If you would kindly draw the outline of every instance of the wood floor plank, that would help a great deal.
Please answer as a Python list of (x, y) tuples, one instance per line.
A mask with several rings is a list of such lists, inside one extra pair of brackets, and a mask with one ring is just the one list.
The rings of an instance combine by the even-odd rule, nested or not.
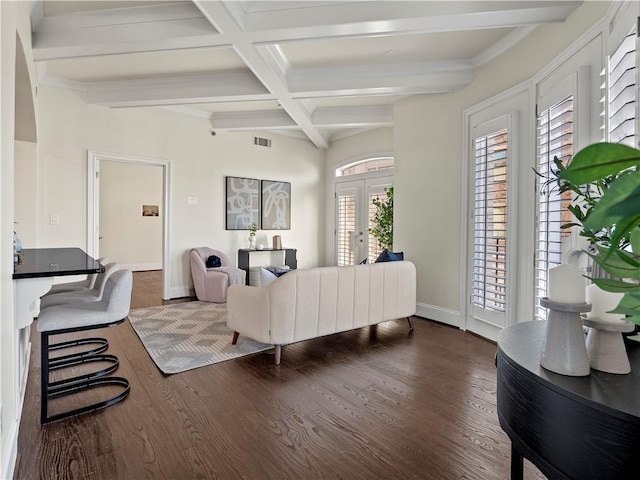
[[(274, 365), (273, 350), (169, 376), (160, 373), (128, 322), (103, 332), (121, 363), (118, 373), (131, 381), (131, 395), (123, 402), (102, 411), (57, 422), (43, 427), (39, 426), (39, 337), (32, 331), (32, 356), (18, 443), (15, 479), (205, 479), (382, 479), (395, 478), (493, 480), (509, 478), (510, 442), (498, 424), (496, 402), (495, 344), (454, 328), (417, 318), (415, 331), (409, 334), (406, 319), (284, 346), (281, 366)], [(161, 272), (135, 272), (132, 305), (133, 309), (165, 304), (161, 298)], [(528, 480), (545, 478), (527, 461), (524, 474)], [(78, 395), (64, 400), (71, 403), (85, 400)]]

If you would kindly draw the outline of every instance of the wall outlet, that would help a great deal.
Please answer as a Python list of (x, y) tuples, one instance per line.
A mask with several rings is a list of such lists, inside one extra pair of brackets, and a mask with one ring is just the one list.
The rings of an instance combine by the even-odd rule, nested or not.
[(60, 222), (60, 215), (56, 213), (57, 214), (50, 214), (50, 224), (53, 225), (58, 225)]

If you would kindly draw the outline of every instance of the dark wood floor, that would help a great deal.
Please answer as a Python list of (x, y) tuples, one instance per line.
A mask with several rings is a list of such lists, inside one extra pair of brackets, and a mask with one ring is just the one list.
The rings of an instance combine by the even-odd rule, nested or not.
[[(122, 360), (118, 374), (131, 380), (131, 394), (124, 402), (97, 413), (88, 414), (41, 427), (39, 423), (39, 339), (34, 333), (29, 380), (21, 425), (15, 478), (22, 479), (197, 479), (475, 479), (508, 479), (510, 443), (497, 422), (496, 403), (495, 345), (470, 334), (418, 318), (414, 333), (409, 336), (406, 319), (291, 345), (284, 348), (282, 365), (274, 366), (272, 352), (261, 353), (167, 377), (158, 371), (128, 323), (99, 332), (110, 339), (110, 351)], [(133, 307), (161, 304), (158, 272), (135, 273)], [(527, 462), (525, 471), (526, 479), (544, 478)]]

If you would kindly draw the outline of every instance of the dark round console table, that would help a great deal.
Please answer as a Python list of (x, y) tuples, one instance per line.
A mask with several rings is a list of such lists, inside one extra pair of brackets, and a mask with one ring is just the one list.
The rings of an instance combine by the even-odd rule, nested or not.
[(640, 350), (640, 345), (630, 341), (627, 346), (632, 372), (626, 375), (609, 374), (593, 370), (587, 377), (563, 376), (546, 370), (539, 365), (545, 325), (545, 321), (530, 321), (506, 327), (498, 336), (497, 373), (497, 406), (500, 425), (512, 441), (511, 480), (523, 479), (523, 457), (529, 460), (550, 479), (605, 480), (640, 478)]

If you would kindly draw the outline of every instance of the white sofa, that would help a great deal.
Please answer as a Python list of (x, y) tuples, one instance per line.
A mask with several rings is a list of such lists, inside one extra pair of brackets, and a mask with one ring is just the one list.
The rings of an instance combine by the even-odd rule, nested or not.
[(410, 261), (401, 261), (341, 267), (328, 267), (294, 270), (280, 277), (264, 288), (241, 285), (229, 286), (227, 302), (227, 324), (234, 332), (234, 345), (240, 333), (258, 341), (276, 346), (276, 364), (280, 364), (281, 350), (283, 345), (405, 317), (409, 320), (409, 327), (414, 328), (410, 317), (416, 312), (416, 268)]

